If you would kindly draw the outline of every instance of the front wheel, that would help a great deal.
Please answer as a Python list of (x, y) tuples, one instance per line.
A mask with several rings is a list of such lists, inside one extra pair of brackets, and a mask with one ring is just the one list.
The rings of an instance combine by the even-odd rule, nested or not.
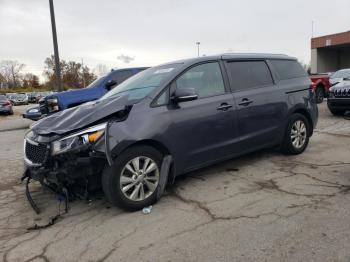
[(102, 175), (102, 187), (107, 199), (113, 204), (122, 208), (133, 211), (141, 209), (154, 203), (157, 199), (157, 192), (159, 187), (160, 175), (160, 170), (162, 158), (162, 154), (152, 147), (146, 146), (136, 146), (128, 149), (116, 158), (112, 166), (107, 168)]
[(302, 153), (306, 148), (308, 144), (311, 131), (310, 125), (306, 117), (302, 114), (296, 113), (291, 116), (288, 123), (285, 134), (283, 143), (282, 144), (281, 151), (285, 154), (290, 154), (294, 155)]

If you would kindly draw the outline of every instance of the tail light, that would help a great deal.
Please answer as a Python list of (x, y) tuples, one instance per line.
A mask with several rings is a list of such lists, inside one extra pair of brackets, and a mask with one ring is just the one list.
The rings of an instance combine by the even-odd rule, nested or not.
[(3, 106), (10, 106), (12, 104), (8, 101), (5, 101), (3, 104)]

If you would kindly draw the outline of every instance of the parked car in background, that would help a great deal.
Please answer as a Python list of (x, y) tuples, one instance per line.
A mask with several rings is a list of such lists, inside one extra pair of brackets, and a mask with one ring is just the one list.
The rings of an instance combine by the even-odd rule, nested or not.
[(327, 102), (328, 107), (331, 113), (335, 115), (344, 115), (346, 111), (350, 111), (350, 77), (349, 80), (344, 80), (336, 84), (330, 88), (330, 93)]
[(39, 108), (33, 108), (28, 110), (22, 117), (34, 120), (38, 120), (39, 113), (44, 116), (60, 111), (77, 106), (84, 103), (98, 99), (106, 93), (111, 89), (117, 85), (123, 82), (130, 77), (148, 68), (146, 67), (140, 67), (136, 68), (132, 68), (112, 70), (111, 72), (106, 75), (102, 77), (97, 79), (85, 88), (80, 89), (76, 89), (52, 94), (45, 96), (45, 98), (40, 100), (39, 104)]
[(80, 187), (86, 190), (102, 186), (107, 199), (114, 204), (130, 210), (136, 210), (150, 205), (159, 199), (168, 181), (172, 182), (178, 175), (244, 154), (265, 148), (278, 146), (284, 154), (301, 154), (306, 148), (317, 122), (318, 111), (310, 80), (306, 72), (296, 59), (285, 55), (253, 54), (227, 54), (218, 56), (202, 57), (173, 62), (148, 69), (122, 83), (96, 101), (71, 108), (43, 119), (25, 135), (25, 176), (48, 184), (59, 191), (64, 190), (76, 190)]
[(3, 113), (11, 115), (13, 114), (13, 109), (12, 104), (5, 95), (0, 95), (0, 113)]
[(331, 86), (335, 85), (345, 80), (350, 79), (350, 67), (349, 69), (345, 69), (339, 70), (334, 73), (330, 76), (330, 80)]
[(28, 96), (28, 102), (31, 103), (37, 103), (37, 98), (36, 100), (37, 93), (35, 92), (31, 92), (33, 93), (29, 93)]
[(28, 105), (28, 98), (26, 94), (24, 93), (17, 93), (19, 94), (14, 94), (10, 96), (9, 100), (11, 101), (12, 105)]
[(311, 73), (310, 78), (312, 82), (312, 85), (316, 95), (316, 99), (317, 103), (322, 103), (325, 97), (327, 97), (329, 92), (330, 84), (330, 76), (328, 73), (325, 73), (321, 74), (312, 74)]

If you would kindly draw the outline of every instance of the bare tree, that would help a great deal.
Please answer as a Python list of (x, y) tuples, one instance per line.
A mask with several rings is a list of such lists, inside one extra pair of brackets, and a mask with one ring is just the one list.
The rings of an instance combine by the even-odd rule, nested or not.
[(27, 88), (27, 87), (38, 88), (40, 87), (39, 77), (38, 76), (31, 73), (28, 73), (24, 75), (22, 81), (22, 87)]
[(25, 65), (15, 60), (2, 60), (0, 64), (0, 71), (4, 78), (6, 82), (8, 87), (16, 87), (20, 85), (21, 73), (21, 72), (25, 66)]
[(97, 64), (93, 71), (98, 77), (100, 77), (106, 75), (108, 72), (107, 66), (103, 64)]
[[(90, 70), (86, 65), (82, 69), (82, 64), (74, 61), (69, 61), (61, 60), (60, 62), (62, 78), (63, 84), (66, 89), (76, 88), (80, 88), (84, 87), (83, 83), (83, 79), (85, 80), (85, 84), (88, 85), (97, 78)], [(46, 77), (47, 81), (45, 84), (48, 87), (53, 88), (56, 76), (55, 71), (54, 55), (45, 59), (45, 68), (43, 74)]]

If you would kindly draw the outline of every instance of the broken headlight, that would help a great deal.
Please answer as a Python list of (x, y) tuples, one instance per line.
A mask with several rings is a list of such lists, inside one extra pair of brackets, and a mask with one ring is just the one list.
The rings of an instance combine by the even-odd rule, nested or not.
[(52, 150), (51, 148), (52, 155), (56, 155), (67, 152), (76, 148), (83, 145), (91, 144), (98, 140), (104, 133), (105, 128), (107, 123), (103, 123), (86, 129), (74, 134), (65, 137), (56, 141), (52, 142)]

